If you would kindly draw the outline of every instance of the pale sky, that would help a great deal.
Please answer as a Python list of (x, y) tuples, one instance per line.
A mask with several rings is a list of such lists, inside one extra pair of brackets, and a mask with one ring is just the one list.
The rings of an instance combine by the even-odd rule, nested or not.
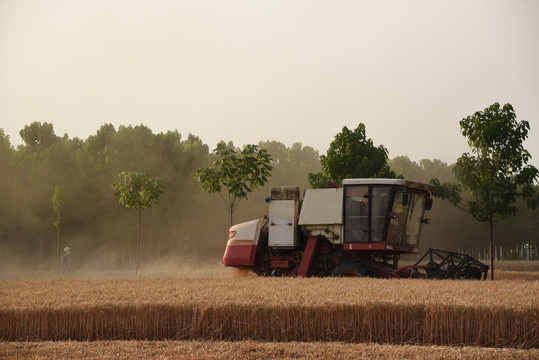
[(360, 121), (365, 123), (368, 137), (388, 148), (390, 158), (407, 154), (414, 162), (426, 157), (452, 163), (468, 148), (457, 123), (463, 118), (496, 102), (513, 104), (519, 120), (528, 120), (532, 128), (526, 146), (534, 158), (531, 163), (539, 168), (539, 0), (482, 1), (464, 0), (327, 1), (305, 0), (231, 1), (221, 0), (157, 1), (123, 0), (0, 0), (0, 126), (17, 146), (22, 142), (18, 132), (33, 121), (53, 123), (56, 135), (85, 138), (95, 133), (102, 124), (127, 125), (145, 124), (156, 133), (176, 129), (185, 137), (190, 133), (198, 136), (213, 149), (219, 140), (232, 141), (238, 146), (263, 140), (281, 141), (289, 146), (298, 141), (324, 153), (335, 136), (345, 125), (354, 130)]

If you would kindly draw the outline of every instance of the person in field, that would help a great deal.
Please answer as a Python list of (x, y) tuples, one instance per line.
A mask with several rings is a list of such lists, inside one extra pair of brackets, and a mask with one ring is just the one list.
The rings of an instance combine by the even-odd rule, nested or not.
[(73, 266), (72, 268), (71, 250), (68, 246), (64, 248), (64, 253), (61, 258), (61, 267), (62, 277), (65, 278), (72, 278), (74, 273)]

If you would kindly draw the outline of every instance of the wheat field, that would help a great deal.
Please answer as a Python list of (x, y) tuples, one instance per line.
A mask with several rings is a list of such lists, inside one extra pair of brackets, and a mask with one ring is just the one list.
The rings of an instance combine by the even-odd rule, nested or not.
[(223, 279), (168, 279), (0, 281), (0, 341), (12, 341), (188, 340), (286, 342), (328, 342), (442, 345), (458, 346), (507, 347), (531, 349), (539, 348), (539, 281), (463, 281), (360, 279), (338, 278), (322, 279), (256, 278), (247, 277)]
[(38, 360), (62, 359), (97, 360), (122, 360), (126, 359), (173, 360), (244, 360), (267, 359), (307, 359), (346, 360), (367, 359), (380, 360), (384, 359), (407, 360), (500, 360), (504, 359), (527, 360), (539, 359), (539, 349), (510, 349), (469, 347), (424, 346), (363, 343), (315, 342), (286, 342), (274, 343), (247, 341), (235, 342), (213, 341), (100, 341), (96, 342), (43, 342), (21, 343), (0, 342), (0, 359), (15, 360), (31, 359)]

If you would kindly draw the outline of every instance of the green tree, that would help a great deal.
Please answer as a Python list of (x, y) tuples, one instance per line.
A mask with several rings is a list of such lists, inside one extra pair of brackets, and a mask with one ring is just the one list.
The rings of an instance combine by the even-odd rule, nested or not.
[(119, 203), (127, 208), (132, 208), (137, 210), (138, 214), (138, 237), (137, 248), (136, 271), (136, 275), (138, 276), (139, 259), (140, 255), (141, 231), (141, 221), (143, 209), (150, 208), (153, 203), (157, 204), (160, 197), (166, 188), (158, 178), (152, 178), (143, 173), (128, 172), (124, 171), (117, 176), (123, 177), (124, 182), (113, 183), (114, 194), (119, 197)]
[(34, 122), (29, 125), (26, 125), (19, 133), (21, 137), (28, 147), (29, 146), (43, 148), (49, 147), (55, 143), (58, 139), (54, 132), (53, 125), (49, 123)]
[[(529, 207), (535, 208), (538, 203), (534, 183), (539, 174), (537, 169), (527, 163), (531, 157), (528, 151), (524, 148), (523, 143), (527, 137), (530, 127), (527, 121), (517, 121), (515, 112), (511, 104), (505, 104), (502, 108), (497, 102), (489, 107), (461, 120), (460, 125), (462, 135), (466, 137), (472, 153), (464, 153), (457, 161), (453, 170), (456, 177), (472, 198), (467, 204), (467, 210), (477, 221), (489, 223), (490, 236), (491, 279), (494, 279), (494, 223), (510, 216), (516, 215), (519, 211), (516, 205), (517, 199), (522, 198), (526, 200)], [(439, 187), (434, 195), (443, 198), (447, 198), (452, 203), (459, 206), (462, 200), (460, 196), (460, 186), (453, 184), (441, 184), (434, 178), (431, 182)]]
[(418, 181), (424, 181), (423, 177), (425, 170), (421, 163), (419, 164), (411, 160), (410, 160), (408, 156), (398, 156), (394, 158), (389, 160), (388, 159), (388, 164), (393, 171), (403, 174), (404, 178), (408, 179), (412, 179)]
[(321, 170), (318, 151), (309, 146), (304, 146), (300, 143), (293, 143), (291, 147), (286, 147), (283, 143), (275, 141), (258, 142), (259, 148), (267, 150), (272, 157), (272, 164), (274, 168), (272, 171), (272, 183), (277, 184), (293, 184), (303, 188), (309, 187), (309, 183), (306, 176), (310, 172)]
[(57, 266), (57, 276), (59, 276), (60, 260), (60, 251), (61, 229), (61, 213), (67, 200), (66, 192), (63, 186), (55, 186), (54, 193), (51, 200), (52, 200), (53, 209), (57, 214), (57, 219), (55, 223), (57, 230), (56, 258)]
[[(10, 142), (10, 136), (6, 135), (3, 129), (0, 129), (0, 167), (1, 171), (0, 178), (0, 187), (3, 191), (2, 203), (4, 204), (0, 208), (0, 237), (4, 238), (5, 231), (10, 227), (17, 216), (14, 212), (12, 206), (17, 200), (15, 184), (16, 184), (16, 168), (14, 160), (14, 149)], [(18, 200), (20, 203), (20, 198)]]
[(9, 135), (6, 135), (3, 129), (0, 129), (0, 168), (7, 170), (8, 166), (11, 166), (11, 163), (14, 151), (13, 147), (10, 142), (10, 139)]
[[(47, 123), (33, 122), (19, 132), (25, 144), (18, 146), (14, 157), (15, 167), (13, 174), (16, 180), (14, 191), (17, 196), (17, 202), (13, 205), (14, 210), (24, 215), (23, 232), (18, 243), (28, 249), (26, 256), (39, 255), (40, 259), (39, 263), (43, 265), (45, 261), (50, 261), (52, 265), (57, 258), (54, 253), (57, 229), (50, 226), (55, 220), (56, 215), (51, 210), (51, 197), (56, 185), (69, 183), (70, 193), (70, 202), (81, 203), (78, 198), (82, 192), (78, 190), (82, 177), (80, 163), (82, 143), (79, 139), (69, 139), (66, 135), (59, 137), (54, 134), (53, 124)], [(83, 219), (75, 213), (80, 210), (74, 207), (72, 212), (62, 212), (62, 232), (66, 231), (69, 226), (76, 226), (72, 219)]]
[(390, 170), (388, 163), (388, 150), (382, 145), (376, 147), (371, 139), (366, 137), (366, 131), (364, 123), (360, 123), (357, 128), (353, 131), (344, 126), (341, 132), (336, 135), (325, 155), (320, 156), (320, 161), (323, 172), (316, 174), (309, 174), (309, 180), (312, 187), (323, 187), (328, 180), (340, 185), (345, 178), (396, 178), (395, 172)]
[(216, 193), (222, 198), (226, 205), (230, 216), (230, 224), (233, 225), (233, 214), (242, 199), (247, 199), (247, 195), (265, 184), (271, 175), (270, 171), (274, 168), (271, 164), (272, 160), (272, 156), (264, 149), (259, 149), (258, 145), (245, 145), (242, 151), (237, 150), (230, 144), (219, 143), (213, 152), (218, 158), (210, 167), (204, 168), (198, 168), (195, 175), (202, 185), (202, 189), (210, 193)]

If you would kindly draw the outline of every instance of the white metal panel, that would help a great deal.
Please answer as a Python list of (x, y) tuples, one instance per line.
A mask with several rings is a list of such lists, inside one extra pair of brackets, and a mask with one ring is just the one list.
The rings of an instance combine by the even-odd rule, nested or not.
[(434, 191), (435, 187), (429, 184), (403, 179), (397, 179), (375, 178), (359, 178), (355, 179), (343, 179), (343, 185), (395, 185), (413, 189), (416, 189), (424, 191)]
[(235, 231), (236, 233), (234, 237), (228, 241), (228, 245), (245, 245), (237, 241), (245, 241), (247, 240), (252, 241), (253, 245), (258, 245), (259, 238), (260, 232), (262, 226), (263, 218), (262, 218), (238, 224), (232, 226), (229, 231), (231, 232)]
[(304, 200), (301, 209), (299, 221), (299, 225), (314, 225), (318, 224), (322, 225), (329, 224), (342, 224), (343, 198), (343, 188), (331, 188), (329, 189), (308, 189), (305, 191)]
[(268, 245), (271, 247), (292, 247), (296, 246), (296, 233), (297, 203), (293, 200), (271, 200), (269, 207), (269, 232)]

